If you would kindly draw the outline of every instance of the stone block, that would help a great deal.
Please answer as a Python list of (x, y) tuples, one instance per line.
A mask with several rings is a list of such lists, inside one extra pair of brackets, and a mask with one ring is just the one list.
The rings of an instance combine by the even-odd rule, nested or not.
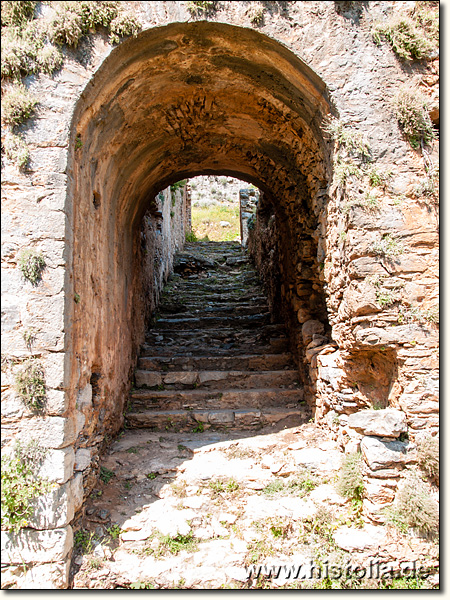
[(64, 148), (54, 147), (48, 146), (50, 147), (41, 147), (33, 149), (30, 153), (30, 159), (29, 166), (31, 170), (35, 171), (42, 170), (64, 173), (67, 165), (67, 150)]
[(307, 345), (312, 341), (314, 333), (320, 335), (324, 333), (324, 324), (317, 320), (311, 319), (303, 323), (302, 328), (302, 335), (303, 343)]
[(360, 433), (369, 436), (391, 437), (396, 438), (402, 433), (407, 431), (406, 414), (402, 411), (391, 409), (383, 410), (363, 410), (349, 415), (348, 422), (348, 427), (354, 429)]
[(48, 387), (56, 389), (65, 387), (64, 374), (65, 352), (50, 352), (42, 360), (44, 366), (46, 383)]
[(46, 393), (47, 400), (46, 403), (46, 411), (49, 415), (56, 416), (61, 416), (67, 411), (69, 403), (68, 399), (68, 395), (62, 390), (48, 389)]
[[(199, 382), (200, 384), (211, 381), (218, 381), (226, 379), (228, 377), (228, 373), (224, 371), (203, 371), (199, 373)], [(231, 371), (230, 376), (234, 375)]]
[(386, 537), (386, 528), (367, 524), (362, 529), (358, 529), (344, 526), (337, 529), (333, 535), (334, 540), (337, 546), (350, 552), (368, 550), (376, 550), (385, 543)]
[(414, 255), (403, 255), (389, 259), (383, 258), (383, 265), (390, 274), (409, 273), (423, 273), (427, 268), (426, 262), (419, 257)]
[(377, 327), (359, 328), (354, 329), (356, 341), (364, 345), (373, 346), (394, 344), (417, 343), (422, 343), (427, 341), (432, 335), (427, 329), (414, 324), (390, 327), (385, 329)]
[(1, 531), (1, 550), (2, 560), (9, 564), (38, 563), (63, 561), (67, 556), (73, 546), (73, 534), (71, 526), (57, 529), (40, 531), (31, 529), (22, 529), (17, 533), (5, 531)]
[(2, 569), (2, 587), (16, 589), (67, 589), (69, 582), (70, 559), (54, 563), (47, 563), (30, 566), (15, 565)]
[(24, 576), (20, 581), (20, 589), (40, 590), (67, 589), (69, 584), (70, 559), (65, 559), (67, 560), (54, 563), (36, 565), (27, 570)]
[(342, 461), (342, 456), (340, 452), (330, 450), (326, 451), (315, 448), (306, 448), (292, 452), (294, 460), (297, 466), (315, 471), (328, 472), (338, 469), (341, 465)]
[(48, 450), (44, 461), (39, 471), (39, 476), (57, 483), (65, 483), (68, 479), (72, 477), (74, 468), (75, 454), (71, 445), (67, 447), (59, 450), (52, 449)]
[(196, 382), (198, 373), (194, 371), (187, 371), (185, 372), (178, 372), (170, 373), (166, 375), (163, 375), (163, 379), (164, 383), (169, 384), (177, 384), (192, 385)]
[(21, 426), (20, 435), (20, 439), (24, 441), (33, 439), (37, 440), (42, 447), (58, 449), (68, 446), (74, 442), (76, 438), (76, 424), (74, 418), (56, 417), (38, 417), (30, 419)]
[(389, 480), (372, 480), (369, 482), (366, 481), (364, 487), (365, 491), (365, 495), (368, 500), (376, 504), (390, 503), (393, 502), (395, 495), (395, 487), (386, 483), (391, 481)]
[(33, 510), (32, 515), (28, 521), (28, 526), (34, 529), (42, 530), (47, 529), (56, 529), (66, 526), (73, 519), (74, 513), (74, 501), (71, 492), (71, 482), (67, 482), (63, 485), (53, 484), (55, 487), (49, 492), (30, 501), (30, 505)]
[(361, 451), (369, 467), (372, 471), (389, 468), (393, 465), (400, 465), (405, 463), (406, 459), (406, 453), (408, 444), (400, 441), (387, 441), (377, 437), (365, 436), (361, 441)]
[(75, 417), (76, 437), (82, 432), (80, 431), (82, 431), (86, 421), (86, 417), (84, 413), (80, 411), (75, 411)]
[(233, 411), (213, 411), (208, 413), (208, 419), (209, 423), (214, 424), (219, 424), (230, 425), (234, 423), (235, 415)]
[(377, 212), (371, 212), (365, 207), (355, 205), (350, 207), (349, 214), (349, 223), (355, 227), (365, 230), (369, 230), (374, 229), (378, 230), (385, 229), (394, 229), (399, 230), (403, 229), (405, 224), (403, 215), (400, 209), (390, 206), (384, 207), (383, 211)]
[(75, 463), (74, 467), (75, 471), (83, 471), (88, 468), (91, 462), (91, 450), (88, 448), (81, 448), (76, 451), (75, 456)]
[(73, 500), (74, 508), (75, 513), (80, 509), (83, 503), (84, 496), (83, 477), (82, 473), (76, 473), (70, 483), (71, 483), (70, 493)]
[(78, 390), (77, 395), (76, 406), (78, 410), (91, 409), (92, 407), (92, 386), (88, 382), (82, 389)]
[(351, 278), (364, 278), (371, 275), (386, 275), (387, 271), (386, 270), (378, 259), (374, 257), (364, 257), (353, 260), (349, 264), (348, 271)]
[(147, 386), (148, 387), (154, 387), (158, 386), (162, 384), (162, 377), (161, 373), (150, 371), (145, 371), (137, 370), (135, 374), (136, 384), (137, 387)]

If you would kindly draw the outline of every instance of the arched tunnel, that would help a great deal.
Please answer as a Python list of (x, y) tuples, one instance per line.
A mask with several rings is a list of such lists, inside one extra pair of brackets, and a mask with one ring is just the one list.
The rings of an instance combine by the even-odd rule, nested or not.
[[(148, 287), (142, 267), (143, 251), (139, 235), (144, 215), (153, 215), (156, 194), (166, 187), (184, 178), (210, 174), (229, 175), (252, 183), (264, 192), (258, 215), (262, 229), (269, 223), (278, 241), (269, 266), (258, 265), (270, 280), (276, 271), (278, 279), (269, 291), (273, 310), (282, 311), (295, 341), (300, 327), (308, 318), (327, 323), (322, 271), (326, 244), (326, 194), (331, 172), (330, 148), (321, 131), (321, 122), (332, 111), (324, 82), (285, 46), (255, 31), (223, 24), (198, 22), (173, 24), (144, 32), (114, 49), (90, 81), (77, 104), (72, 123), (68, 204), (71, 226), (67, 236), (73, 240), (66, 310), (66, 334), (72, 402), (87, 383), (92, 384), (94, 415), (84, 427), (83, 436), (91, 437), (119, 428), (126, 391), (149, 311)], [(261, 240), (261, 254), (264, 258), (266, 240)]]

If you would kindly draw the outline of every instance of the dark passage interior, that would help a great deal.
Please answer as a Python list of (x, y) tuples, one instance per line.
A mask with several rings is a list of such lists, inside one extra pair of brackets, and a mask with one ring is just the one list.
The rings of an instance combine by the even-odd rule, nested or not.
[(323, 285), (323, 265), (326, 253), (326, 222), (327, 188), (331, 170), (329, 149), (319, 127), (330, 110), (325, 84), (307, 66), (282, 45), (254, 31), (221, 24), (202, 22), (155, 28), (116, 47), (85, 89), (73, 119), (72, 137), (83, 141), (73, 145), (69, 174), (71, 185), (71, 227), (67, 234), (73, 236), (72, 275), (67, 283), (80, 300), (67, 306), (66, 331), (71, 360), (70, 381), (74, 403), (78, 392), (90, 381), (95, 367), (97, 392), (91, 415), (81, 433), (82, 441), (100, 439), (105, 433), (119, 428), (140, 345), (145, 339), (145, 325), (156, 306), (162, 285), (171, 269), (172, 253), (184, 243), (184, 233), (168, 234), (170, 219), (186, 220), (182, 212), (164, 217), (160, 190), (183, 179), (210, 174), (235, 177), (256, 185), (263, 192), (249, 249), (268, 295), (268, 308), (278, 322), (285, 321), (289, 333), (291, 350), (307, 395), (311, 396), (303, 360), (305, 341), (300, 334), (304, 322), (316, 321), (316, 335), (326, 334), (328, 327)]

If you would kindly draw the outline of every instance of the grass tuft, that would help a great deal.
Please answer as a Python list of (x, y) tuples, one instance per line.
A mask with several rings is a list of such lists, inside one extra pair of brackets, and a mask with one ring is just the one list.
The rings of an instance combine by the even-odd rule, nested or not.
[(32, 285), (36, 286), (41, 280), (42, 272), (46, 265), (45, 260), (42, 254), (37, 252), (31, 248), (25, 248), (20, 254), (18, 260), (18, 266), (24, 278), (28, 280)]
[(33, 17), (35, 7), (38, 3), (35, 1), (21, 1), (15, 0), (11, 1), (5, 0), (1, 2), (1, 23), (2, 27), (14, 27), (21, 28), (25, 26), (28, 20)]
[(403, 87), (393, 99), (393, 110), (401, 128), (413, 148), (418, 148), (423, 144), (430, 144), (435, 138), (433, 127), (428, 111), (428, 98), (416, 87)]
[(364, 484), (362, 472), (362, 460), (360, 452), (355, 452), (345, 456), (337, 484), (337, 490), (340, 495), (346, 498), (357, 500), (361, 500), (364, 490)]
[(3, 145), (6, 157), (17, 167), (20, 169), (24, 169), (28, 164), (30, 156), (29, 148), (21, 135), (16, 135), (12, 133), (8, 133), (5, 137)]
[(19, 125), (29, 118), (32, 114), (37, 101), (23, 84), (14, 84), (7, 89), (3, 95), (2, 100), (2, 119), (5, 124), (11, 126), (15, 126)]
[(406, 481), (398, 494), (396, 506), (390, 508), (386, 510), (387, 521), (391, 523), (404, 532), (409, 528), (414, 528), (423, 534), (432, 536), (437, 533), (439, 524), (439, 517), (438, 506), (435, 500), (431, 497), (425, 484), (415, 475), (411, 475)]
[(378, 46), (384, 38), (391, 46), (394, 51), (401, 59), (406, 60), (426, 59), (431, 56), (435, 47), (433, 43), (428, 39), (426, 34), (417, 27), (415, 22), (410, 16), (395, 16), (384, 24), (379, 24), (375, 26), (372, 32), (373, 40)]
[(39, 411), (43, 409), (45, 405), (46, 395), (46, 390), (44, 370), (40, 362), (35, 359), (30, 359), (25, 361), (15, 376), (14, 386), (17, 393), (28, 408), (35, 411)]
[(418, 447), (418, 464), (424, 473), (439, 485), (439, 439), (436, 437), (429, 437), (424, 439)]

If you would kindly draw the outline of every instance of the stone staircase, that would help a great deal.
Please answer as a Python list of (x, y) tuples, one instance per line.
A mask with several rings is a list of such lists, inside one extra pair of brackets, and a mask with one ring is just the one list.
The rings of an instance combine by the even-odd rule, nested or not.
[(303, 399), (303, 391), (298, 381), (298, 373), (290, 353), (284, 324), (272, 322), (257, 274), (240, 245), (235, 242), (197, 242), (188, 244), (175, 257), (173, 274), (164, 289), (158, 313), (142, 347), (126, 417), (128, 428), (151, 428), (164, 431), (202, 431), (208, 429), (258, 430), (266, 426), (291, 427), (305, 423), (312, 415)]

